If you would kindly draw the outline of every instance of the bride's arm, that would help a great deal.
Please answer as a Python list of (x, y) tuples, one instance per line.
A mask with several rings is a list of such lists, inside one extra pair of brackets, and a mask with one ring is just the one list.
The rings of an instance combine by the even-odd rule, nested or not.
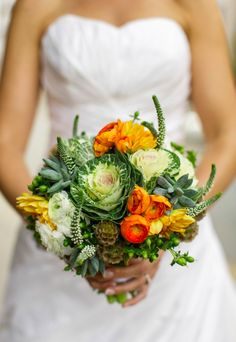
[(6, 49), (0, 84), (0, 186), (3, 193), (9, 202), (15, 207), (15, 197), (27, 189), (27, 184), (31, 182), (31, 177), (24, 161), (24, 153), (34, 116), (39, 92), (39, 48), (40, 36), (43, 21), (46, 11), (46, 3), (39, 6), (38, 1), (28, 0), (18, 0), (12, 14), (12, 19), (8, 33)]
[(231, 68), (229, 60), (229, 54), (226, 40), (221, 17), (215, 0), (184, 0), (186, 6), (190, 17), (190, 30), (189, 34), (192, 53), (192, 99), (202, 123), (206, 142), (206, 148), (201, 162), (198, 169), (198, 176), (201, 184), (205, 181), (209, 174), (210, 168), (212, 163), (217, 164), (217, 175), (213, 192), (224, 191), (236, 175), (236, 95)]

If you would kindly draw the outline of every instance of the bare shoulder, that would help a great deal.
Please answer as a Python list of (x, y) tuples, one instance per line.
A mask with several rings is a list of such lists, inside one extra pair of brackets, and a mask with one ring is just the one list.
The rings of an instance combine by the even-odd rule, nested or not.
[(189, 27), (192, 32), (204, 32), (208, 31), (212, 29), (218, 29), (216, 28), (222, 29), (222, 20), (221, 15), (217, 1), (218, 0), (176, 0), (176, 1), (182, 9), (188, 19)]
[(63, 1), (61, 0), (49, 0), (51, 1), (45, 0), (17, 0), (13, 8), (12, 15), (12, 24), (18, 26), (19, 29), (31, 30), (27, 33), (37, 34), (39, 36), (43, 31), (48, 24), (62, 11), (62, 7)]

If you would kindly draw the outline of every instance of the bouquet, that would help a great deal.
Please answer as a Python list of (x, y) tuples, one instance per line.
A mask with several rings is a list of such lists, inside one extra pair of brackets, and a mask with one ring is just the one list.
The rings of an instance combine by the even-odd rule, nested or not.
[[(131, 259), (139, 258), (152, 262), (156, 260), (161, 250), (170, 252), (173, 256), (171, 265), (185, 266), (195, 260), (187, 253), (183, 253), (177, 247), (184, 241), (190, 241), (198, 234), (198, 222), (203, 216), (207, 208), (217, 200), (221, 194), (216, 195), (204, 201), (204, 196), (210, 191), (216, 174), (216, 168), (213, 164), (210, 175), (205, 187), (199, 187), (195, 174), (196, 154), (192, 151), (185, 152), (184, 147), (172, 142), (170, 147), (165, 146), (165, 119), (157, 97), (152, 96), (157, 114), (158, 130), (149, 122), (139, 122), (140, 116), (137, 111), (129, 121), (123, 122), (119, 120), (109, 123), (99, 131), (95, 138), (91, 138), (84, 132), (78, 134), (78, 116), (74, 119), (73, 136), (69, 139), (57, 138), (57, 146), (54, 152), (44, 161), (44, 165), (28, 187), (31, 193), (23, 193), (17, 200), (17, 205), (27, 217), (27, 228), (32, 230), (37, 243), (48, 251), (54, 253), (66, 263), (65, 270), (74, 272), (81, 277), (95, 276), (98, 272), (103, 273), (106, 267), (110, 265), (126, 266)], [(107, 296), (110, 302), (124, 302), (129, 294), (123, 294), (116, 296)]]

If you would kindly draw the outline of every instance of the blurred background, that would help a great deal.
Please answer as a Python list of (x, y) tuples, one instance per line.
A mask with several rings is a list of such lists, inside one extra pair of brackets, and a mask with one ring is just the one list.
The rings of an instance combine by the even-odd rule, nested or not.
[[(211, 211), (217, 233), (221, 240), (228, 260), (231, 270), (236, 280), (236, 250), (235, 246), (236, 240), (236, 180), (225, 194), (223, 198)], [(9, 268), (18, 230), (20, 225), (19, 217), (7, 203), (0, 193), (0, 309), (1, 306)], [(49, 125), (46, 101), (42, 93), (39, 103), (36, 117), (26, 154), (26, 161), (32, 172), (35, 172), (38, 168), (47, 146), (47, 138), (49, 130)], [(218, 0), (223, 16), (232, 58), (232, 66), (236, 75), (236, 0)], [(201, 152), (204, 147), (204, 142), (200, 123), (196, 114), (193, 111), (189, 113), (186, 123), (186, 128), (188, 143), (191, 147)], [(14, 2), (13, 0), (0, 0), (0, 71), (4, 50), (5, 38), (10, 16), (11, 9)]]

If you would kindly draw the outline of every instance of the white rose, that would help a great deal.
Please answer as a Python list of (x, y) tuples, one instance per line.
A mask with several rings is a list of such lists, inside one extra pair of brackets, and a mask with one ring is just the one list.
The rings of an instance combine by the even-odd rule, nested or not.
[(53, 195), (49, 201), (48, 208), (48, 212), (49, 216), (53, 223), (57, 224), (57, 231), (62, 233), (69, 237), (71, 236), (71, 222), (74, 214), (75, 208), (73, 204), (68, 197), (68, 194), (64, 191), (63, 191)]
[(175, 162), (173, 159), (173, 155), (169, 152), (168, 151), (163, 149), (158, 150), (152, 149), (148, 149), (150, 150), (139, 150), (130, 156), (130, 159), (131, 163), (135, 165), (137, 169), (141, 172), (144, 177), (145, 181), (149, 181), (152, 177), (161, 175), (169, 168), (173, 165), (173, 168), (175, 168)]
[(47, 250), (48, 251), (53, 253), (59, 256), (59, 257), (63, 257), (65, 255), (70, 255), (71, 253), (71, 248), (69, 247), (64, 247), (63, 243), (65, 238), (65, 236), (60, 232), (56, 230), (52, 230), (47, 224), (43, 224), (38, 221), (36, 223), (36, 230), (40, 235), (41, 241), (43, 245)]

